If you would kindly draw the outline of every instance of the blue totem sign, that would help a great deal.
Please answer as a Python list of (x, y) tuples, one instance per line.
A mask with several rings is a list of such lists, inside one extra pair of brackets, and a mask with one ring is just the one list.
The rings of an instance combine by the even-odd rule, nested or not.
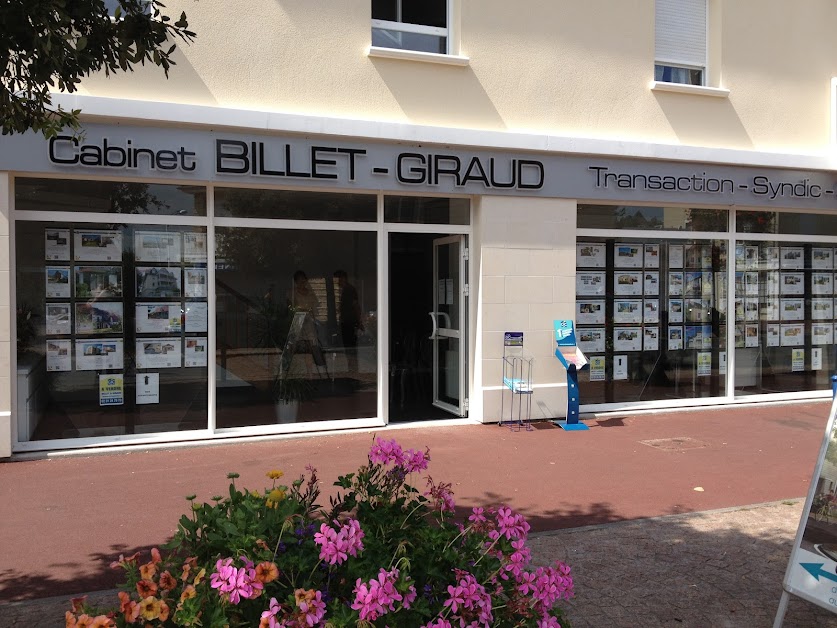
[(556, 344), (555, 355), (566, 369), (567, 373), (568, 397), (568, 402), (566, 420), (557, 420), (553, 422), (564, 430), (575, 431), (587, 430), (589, 428), (584, 424), (579, 422), (579, 409), (580, 405), (578, 383), (578, 371), (588, 366), (588, 360), (581, 350), (577, 346), (573, 320), (555, 320), (554, 324), (555, 340)]

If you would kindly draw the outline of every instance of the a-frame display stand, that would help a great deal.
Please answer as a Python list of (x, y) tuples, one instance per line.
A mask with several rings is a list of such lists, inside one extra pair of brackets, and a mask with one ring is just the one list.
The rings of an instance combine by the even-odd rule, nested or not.
[(579, 410), (580, 404), (578, 384), (578, 371), (588, 366), (588, 360), (582, 351), (577, 347), (573, 320), (555, 320), (554, 325), (556, 347), (555, 354), (567, 371), (567, 412), (566, 419), (553, 421), (554, 424), (568, 431), (582, 431), (590, 429), (584, 424), (579, 421)]

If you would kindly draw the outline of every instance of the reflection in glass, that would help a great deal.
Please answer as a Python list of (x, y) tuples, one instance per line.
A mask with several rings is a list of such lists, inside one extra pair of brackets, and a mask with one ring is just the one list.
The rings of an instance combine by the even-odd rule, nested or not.
[(657, 238), (634, 239), (593, 238), (578, 238), (577, 253), (576, 323), (578, 344), (591, 362), (591, 367), (581, 373), (579, 384), (582, 403), (588, 404), (692, 398), (724, 395), (727, 307), (726, 269), (727, 263), (726, 242), (721, 240), (680, 240)]
[(376, 236), (374, 232), (355, 232), (218, 228), (216, 232), (217, 356), (217, 427), (224, 427), (374, 417), (377, 413), (377, 277)]
[(285, 190), (265, 190), (230, 188), (217, 188), (215, 192), (215, 215), (221, 217), (240, 217), (274, 219), (373, 222), (377, 220), (377, 202), (375, 194), (351, 194), (327, 192), (305, 192)]
[(470, 203), (468, 199), (460, 198), (440, 198), (409, 196), (386, 196), (384, 200), (385, 221), (399, 223), (438, 224), (448, 224), (465, 225), (470, 224)]
[(736, 228), (738, 232), (743, 233), (806, 235), (832, 236), (837, 232), (837, 216), (826, 214), (760, 211), (748, 211), (738, 210), (736, 214)]
[(184, 273), (206, 277), (206, 233), (203, 228), (150, 225), (119, 225), (17, 221), (16, 230), (17, 383), (17, 418), (19, 441), (115, 436), (207, 428), (207, 295), (205, 290), (149, 292), (137, 285), (145, 270), (179, 283)]
[(835, 368), (834, 303), (834, 246), (829, 244), (771, 241), (737, 241), (735, 255), (735, 391), (738, 396), (767, 393), (826, 390), (830, 387), (830, 376)]
[(184, 216), (206, 216), (206, 188), (201, 186), (154, 184), (147, 183), (26, 178), (15, 178), (15, 208), (19, 211), (53, 211)]
[(725, 232), (728, 230), (728, 214), (726, 210), (698, 208), (631, 206), (590, 205), (578, 205), (578, 228), (615, 229), (636, 229)]

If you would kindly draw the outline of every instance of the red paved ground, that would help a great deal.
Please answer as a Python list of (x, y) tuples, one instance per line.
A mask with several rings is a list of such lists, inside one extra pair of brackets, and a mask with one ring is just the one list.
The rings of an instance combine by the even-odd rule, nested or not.
[[(806, 495), (828, 415), (829, 402), (651, 414), (589, 421), (589, 432), (565, 432), (545, 422), (530, 432), (514, 432), (492, 425), (422, 428), (385, 431), (386, 438), (396, 438), (404, 447), (431, 448), (430, 472), (434, 479), (452, 483), (461, 512), (474, 506), (507, 503), (527, 515), (535, 531), (773, 501)], [(113, 587), (115, 574), (106, 567), (117, 555), (163, 543), (170, 536), (187, 505), (184, 496), (194, 492), (203, 501), (226, 491), (228, 470), (240, 473), (239, 485), (262, 489), (267, 482), (264, 472), (279, 467), (292, 479), (310, 463), (318, 467), (325, 503), (333, 480), (363, 463), (371, 441), (371, 433), (331, 435), (212, 446), (57, 458), (0, 464), (0, 602), (68, 594)], [(669, 450), (649, 446), (639, 441), (686, 438), (693, 449)]]

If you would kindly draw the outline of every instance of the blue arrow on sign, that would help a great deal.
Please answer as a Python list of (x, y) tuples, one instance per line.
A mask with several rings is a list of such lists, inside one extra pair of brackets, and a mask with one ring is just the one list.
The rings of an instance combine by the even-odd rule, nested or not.
[(818, 581), (822, 577), (829, 580), (837, 582), (837, 575), (828, 572), (823, 569), (824, 563), (800, 563), (800, 565)]

